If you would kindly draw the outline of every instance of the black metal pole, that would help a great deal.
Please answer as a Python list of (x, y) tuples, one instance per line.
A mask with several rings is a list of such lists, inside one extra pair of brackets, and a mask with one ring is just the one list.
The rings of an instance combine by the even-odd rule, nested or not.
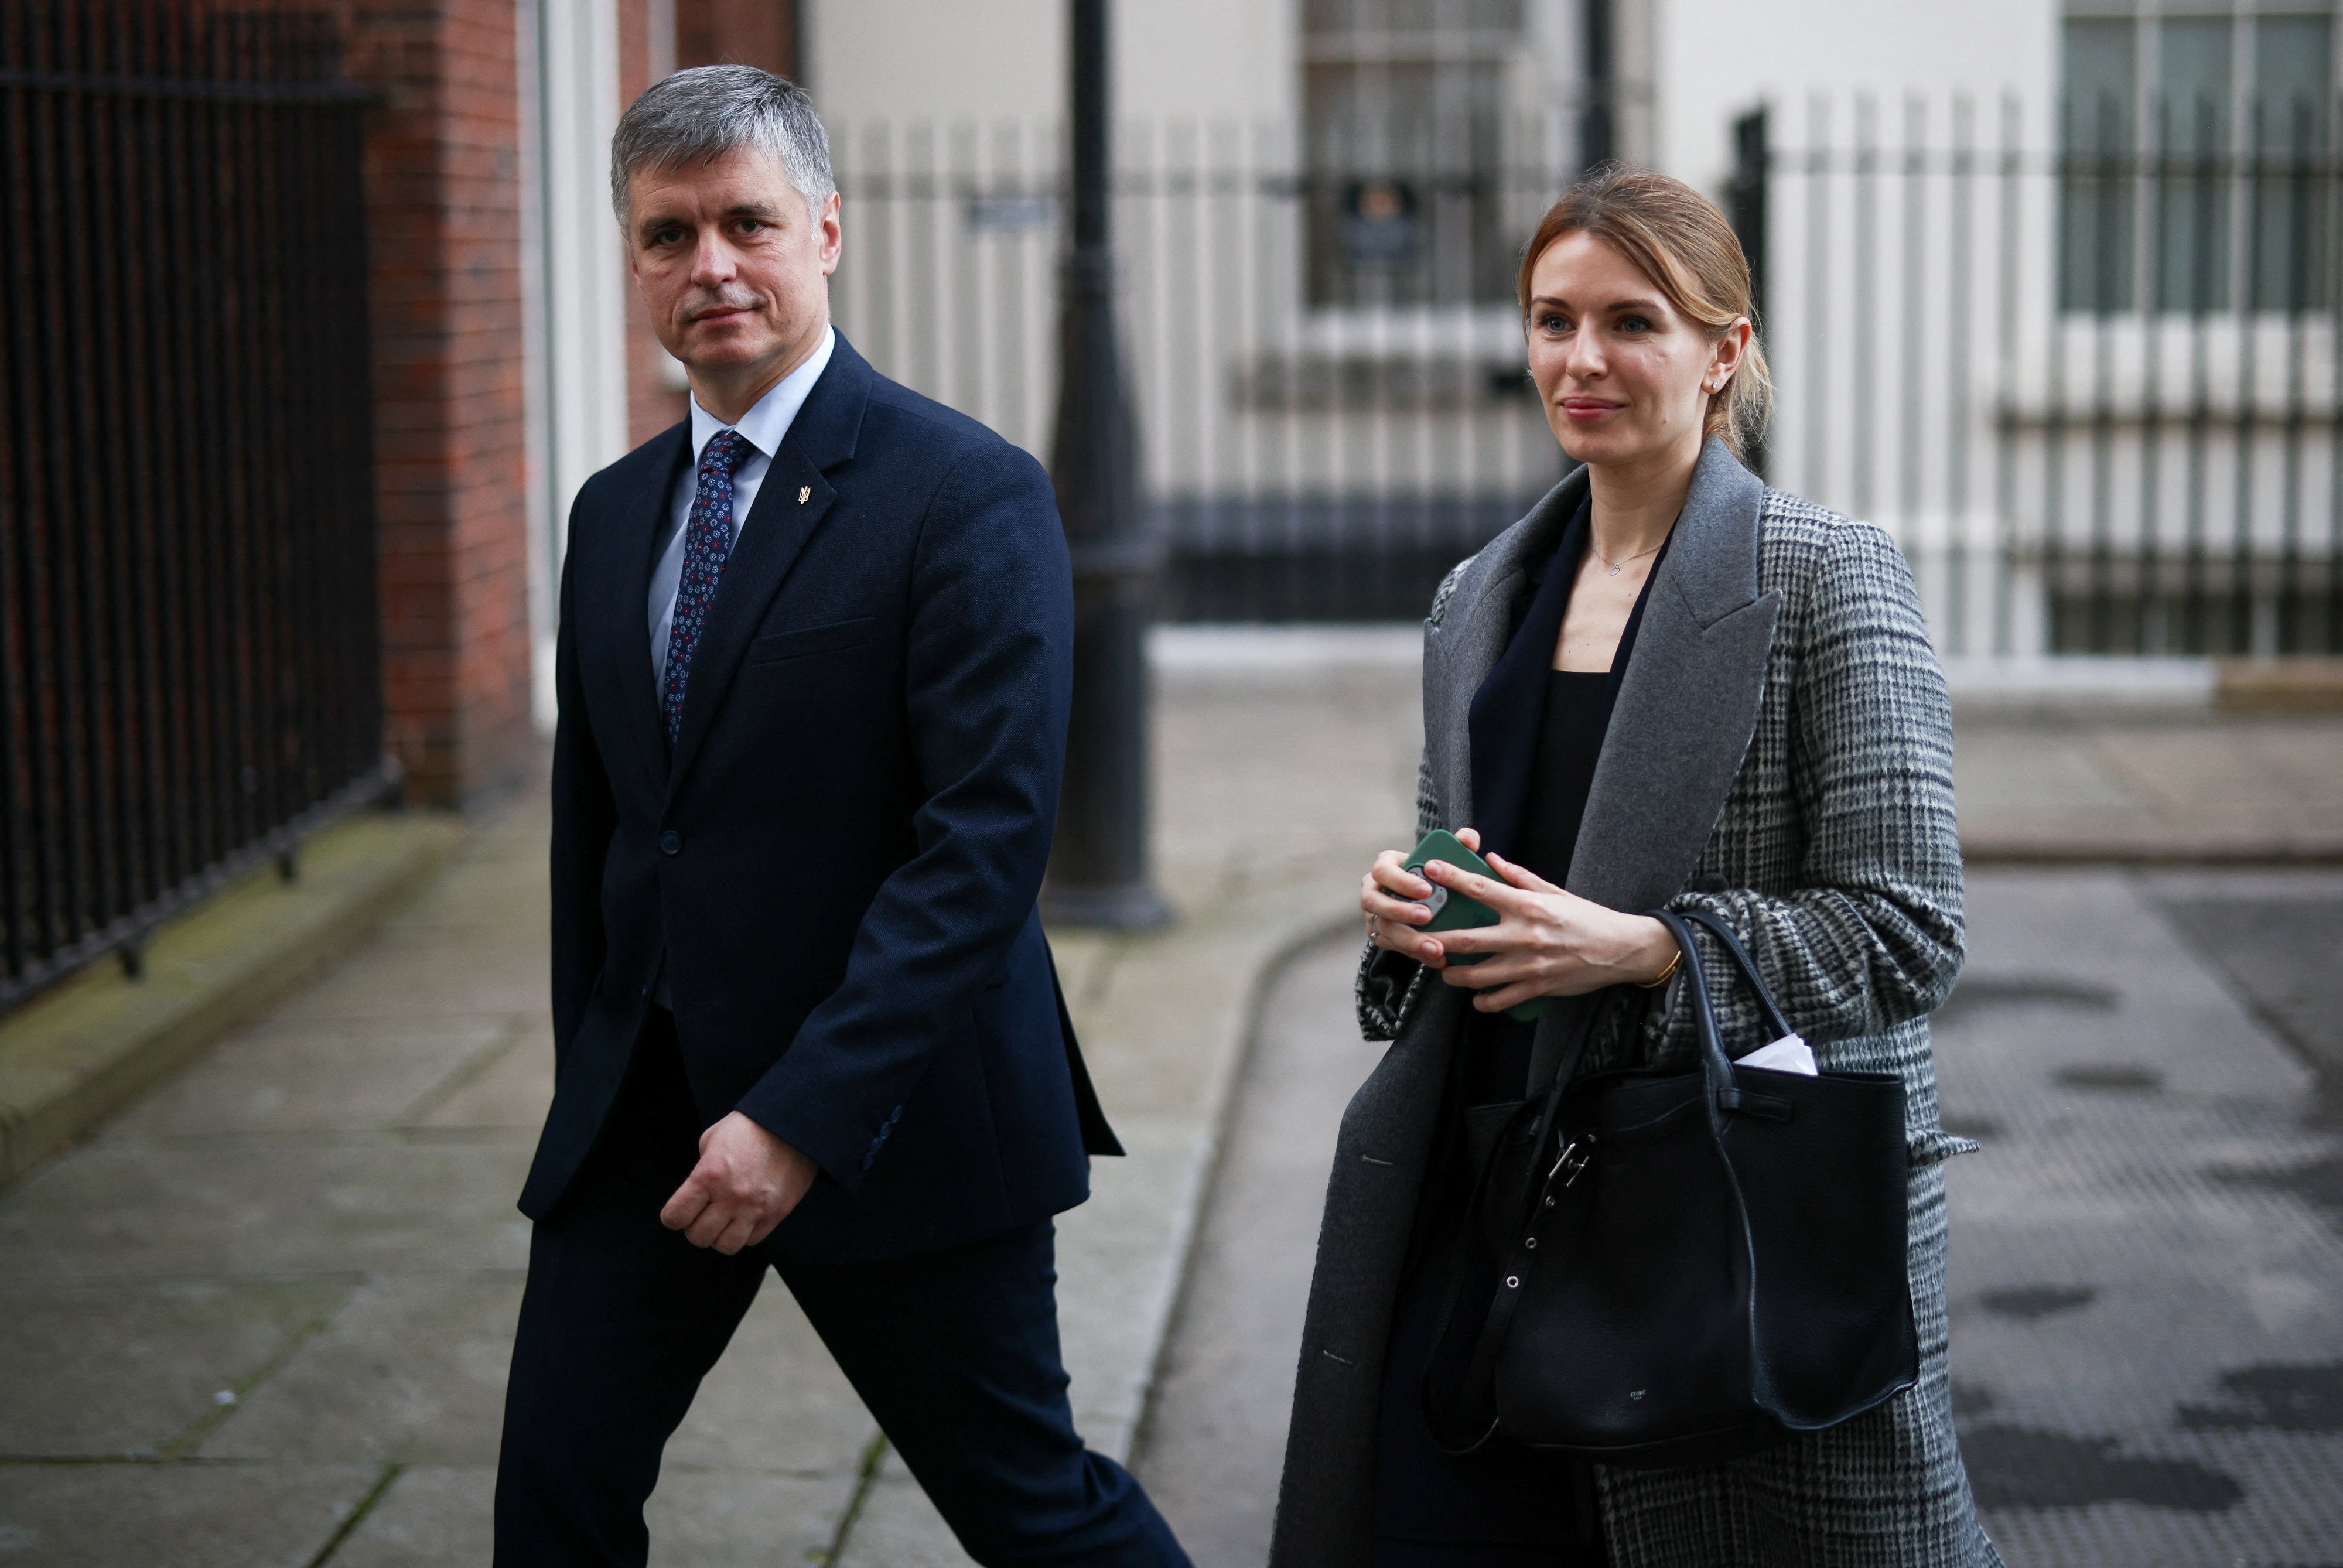
[(1581, 148), (1584, 169), (1589, 171), (1617, 157), (1614, 116), (1615, 82), (1613, 6), (1610, 0), (1583, 0), (1584, 72), (1586, 97), (1581, 118)]
[(1144, 523), (1138, 493), (1134, 429), (1122, 386), (1115, 327), (1111, 217), (1107, 0), (1070, 0), (1071, 239), (1061, 278), (1061, 393), (1051, 463), (1052, 480), (1071, 556), (1076, 615), (1074, 685), (1064, 784), (1042, 905), (1045, 919), (1059, 924), (1118, 929), (1161, 926), (1172, 913), (1149, 880), (1147, 763), (1149, 679), (1146, 633), (1158, 548)]

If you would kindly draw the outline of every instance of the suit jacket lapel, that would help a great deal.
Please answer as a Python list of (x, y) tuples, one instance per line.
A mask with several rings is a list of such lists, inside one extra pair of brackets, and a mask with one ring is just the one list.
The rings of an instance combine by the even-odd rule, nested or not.
[(822, 471), (851, 457), (875, 374), (840, 334), (830, 363), (801, 407), (767, 472), (709, 606), (686, 686), (684, 711), (665, 792), (670, 799), (689, 771), (771, 599), (837, 498)]
[(1612, 909), (1638, 911), (1661, 905), (1683, 889), (1713, 832), (1755, 729), (1779, 605), (1779, 591), (1759, 593), (1758, 543), (1764, 486), (1713, 438), (1705, 447), (1651, 594), (1594, 776), (1569, 881), (1570, 890)]
[(666, 740), (650, 658), (649, 591), (655, 551), (669, 518), (676, 475), (690, 460), (689, 425), (687, 421), (653, 438), (665, 450), (652, 452), (644, 480), (618, 501), (613, 530), (615, 559), (602, 579), (616, 598), (582, 616), (582, 630), (603, 628), (604, 657), (614, 660), (619, 706), (636, 763), (653, 795), (664, 794), (669, 768)]

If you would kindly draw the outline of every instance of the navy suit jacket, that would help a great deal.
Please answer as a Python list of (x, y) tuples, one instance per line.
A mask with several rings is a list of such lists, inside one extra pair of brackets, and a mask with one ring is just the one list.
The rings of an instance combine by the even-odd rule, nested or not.
[(766, 1244), (781, 1256), (835, 1261), (934, 1251), (1041, 1220), (1088, 1196), (1088, 1152), (1120, 1152), (1091, 1092), (1035, 907), (1055, 819), (1070, 699), (1073, 612), (1066, 548), (1049, 480), (1035, 460), (981, 426), (879, 376), (841, 337), (763, 480), (709, 609), (671, 757), (655, 694), (647, 605), (653, 554), (690, 449), (688, 422), (668, 430), (587, 481), (573, 507), (561, 591), (551, 861), (556, 1093), (520, 1207), (542, 1219), (561, 1201), (615, 1103), (663, 961), (688, 1079), (705, 1123), (738, 1109), (819, 1162), (816, 1186)]

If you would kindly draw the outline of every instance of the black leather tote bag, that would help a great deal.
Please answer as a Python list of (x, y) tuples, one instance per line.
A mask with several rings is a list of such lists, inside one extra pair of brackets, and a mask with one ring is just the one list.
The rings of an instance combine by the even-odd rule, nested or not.
[[(1706, 1463), (1755, 1450), (1789, 1433), (1828, 1428), (1878, 1405), (1915, 1382), (1918, 1357), (1906, 1271), (1907, 1166), (1903, 1083), (1895, 1074), (1785, 1072), (1735, 1066), (1725, 1051), (1686, 918), (1655, 911), (1678, 940), (1697, 1019), (1700, 1071), (1572, 1084), (1568, 1063), (1546, 1095), (1523, 1106), (1481, 1174), (1463, 1271), (1423, 1385), (1425, 1413), (1441, 1447), (1467, 1453), (1496, 1435), (1566, 1458), (1638, 1468)], [(1723, 943), (1776, 1039), (1792, 1032), (1740, 941), (1720, 920), (1692, 916)]]

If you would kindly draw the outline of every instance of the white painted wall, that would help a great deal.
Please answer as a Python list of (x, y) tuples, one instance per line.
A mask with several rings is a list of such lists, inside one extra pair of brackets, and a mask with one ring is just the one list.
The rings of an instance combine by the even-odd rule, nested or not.
[(1777, 125), (1804, 128), (1807, 96), (1820, 90), (1845, 103), (1853, 90), (1876, 93), (1889, 116), (1905, 93), (1970, 94), (1983, 100), (2013, 90), (2036, 107), (2049, 102), (2056, 77), (2059, 5), (2051, 0), (1646, 0), (1653, 48), (1655, 166), (1711, 190), (1720, 186), (1730, 167), (1729, 129), (1732, 120), (1762, 100), (1775, 104)]
[[(1066, 0), (809, 0), (807, 81), (831, 127), (876, 120), (938, 123), (1053, 122), (1064, 113)], [(1292, 113), (1298, 85), (1296, 0), (1183, 0), (1176, 5), (1124, 2), (1114, 8), (1111, 25), (1117, 119), (1284, 117)]]
[(535, 709), (540, 727), (549, 730), (553, 718), (552, 653), (558, 609), (557, 588), (569, 504), (584, 480), (627, 451), (624, 271), (620, 244), (608, 196), (608, 148), (618, 116), (617, 0), (526, 0), (519, 15), (524, 146), (523, 266), (532, 623), (536, 644)]

